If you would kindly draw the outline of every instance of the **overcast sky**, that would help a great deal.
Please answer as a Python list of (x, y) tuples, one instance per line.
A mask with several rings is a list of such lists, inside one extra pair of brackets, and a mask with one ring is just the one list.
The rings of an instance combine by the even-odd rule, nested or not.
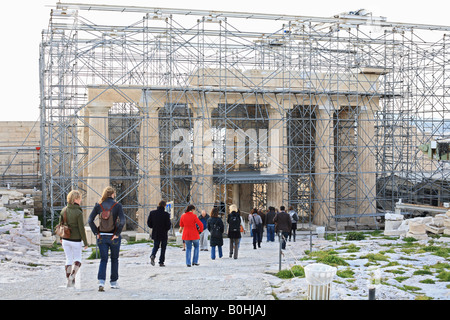
[[(49, 20), (51, 7), (55, 5), (58, 1), (36, 0), (9, 1), (2, 1), (2, 6), (0, 10), (1, 38), (0, 62), (1, 82), (1, 100), (0, 104), (2, 121), (39, 121), (39, 44), (41, 40), (41, 31), (47, 28)], [(300, 15), (305, 16), (330, 17), (339, 13), (358, 10), (363, 8), (373, 13), (373, 15), (386, 17), (389, 22), (407, 22), (423, 24), (450, 25), (450, 1), (438, 0), (419, 1), (415, 0), (406, 1), (390, 0), (319, 0), (313, 1), (297, 0), (293, 1), (243, 0), (210, 1), (200, 0), (110, 0), (106, 1), (94, 0), (74, 0), (61, 2), (103, 4), (172, 8), (217, 10)]]

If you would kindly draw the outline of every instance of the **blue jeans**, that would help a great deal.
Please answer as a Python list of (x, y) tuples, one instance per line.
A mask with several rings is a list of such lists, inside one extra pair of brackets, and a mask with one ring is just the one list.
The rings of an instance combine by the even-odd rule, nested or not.
[[(215, 252), (216, 250), (215, 251), (216, 246), (211, 246), (211, 259), (213, 259), (214, 260), (216, 256)], [(218, 252), (219, 258), (222, 258), (223, 254), (222, 253), (222, 246), (217, 246), (218, 248)]]
[(98, 274), (97, 278), (100, 282), (104, 283), (106, 276), (106, 272), (108, 260), (108, 254), (110, 250), (111, 268), (110, 282), (116, 282), (118, 279), (118, 262), (121, 240), (120, 235), (119, 238), (112, 240), (112, 236), (108, 235), (104, 235), (97, 239), (97, 243), (100, 253), (100, 262)]
[(267, 224), (267, 242), (271, 241), (274, 242), (275, 236), (275, 225), (273, 224)]
[(286, 249), (286, 240), (288, 239), (289, 233), (290, 232), (283, 232), (285, 231), (281, 232), (281, 247), (283, 250)]
[(167, 240), (154, 240), (154, 244), (150, 258), (151, 256), (156, 257), (157, 252), (160, 247), (161, 247), (161, 249), (159, 261), (160, 264), (163, 264), (165, 260), (165, 253), (167, 245)]
[(252, 234), (253, 240), (253, 246), (256, 247), (256, 244), (257, 242), (259, 246), (260, 244), (262, 239), (261, 238), (261, 234), (260, 230), (256, 229), (251, 230), (253, 231), (253, 236)]
[(192, 261), (193, 264), (197, 264), (198, 263), (199, 255), (199, 240), (185, 240), (186, 250), (186, 265), (191, 265), (191, 260), (192, 244), (194, 247), (194, 251)]

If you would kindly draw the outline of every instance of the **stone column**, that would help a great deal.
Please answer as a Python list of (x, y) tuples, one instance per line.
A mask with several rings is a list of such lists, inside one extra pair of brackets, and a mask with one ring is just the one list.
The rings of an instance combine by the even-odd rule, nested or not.
[(316, 122), (315, 153), (315, 167), (314, 208), (314, 216), (313, 223), (320, 226), (327, 224), (327, 217), (331, 217), (335, 215), (335, 192), (334, 151), (333, 117), (334, 109), (329, 101), (321, 101), (317, 109)]
[[(358, 214), (372, 214), (376, 213), (376, 171), (375, 138), (374, 113), (371, 107), (362, 106), (358, 115), (358, 125), (357, 129), (358, 135), (357, 143), (358, 157), (358, 185), (357, 189), (358, 209)], [(373, 217), (360, 218), (360, 223), (373, 224)]]
[(215, 188), (213, 178), (213, 158), (212, 131), (211, 133), (212, 121), (211, 116), (212, 108), (217, 106), (211, 105), (211, 101), (206, 101), (205, 106), (199, 106), (195, 105), (193, 108), (194, 121), (193, 136), (193, 146), (192, 181), (190, 193), (191, 197), (191, 201), (199, 211), (204, 209), (209, 214), (213, 207), (215, 202)]
[(156, 209), (160, 201), (164, 200), (168, 202), (174, 199), (162, 199), (161, 190), (160, 157), (159, 120), (159, 109), (164, 106), (165, 101), (165, 97), (164, 93), (158, 92), (143, 91), (143, 95), (140, 100), (139, 104), (142, 121), (140, 129), (139, 175), (140, 179), (138, 190), (138, 194), (139, 208), (136, 214), (138, 222), (138, 232), (148, 231), (147, 222), (149, 212)]
[(87, 177), (87, 194), (85, 202), (88, 206), (88, 210), (84, 212), (84, 219), (86, 221), (94, 205), (100, 198), (105, 187), (109, 186), (110, 182), (110, 168), (108, 124), (108, 114), (109, 110), (113, 105), (109, 103), (95, 100), (86, 107), (89, 115), (88, 144)]
[[(287, 170), (287, 137), (286, 126), (284, 117), (286, 104), (283, 101), (283, 106), (282, 110), (271, 108), (269, 112), (268, 146), (269, 158), (269, 166), (265, 172), (267, 174), (283, 176), (285, 170)], [(286, 207), (287, 211), (288, 204), (288, 200), (285, 195), (288, 195), (288, 182), (278, 181), (267, 183), (267, 207), (272, 206), (278, 209), (282, 205)]]

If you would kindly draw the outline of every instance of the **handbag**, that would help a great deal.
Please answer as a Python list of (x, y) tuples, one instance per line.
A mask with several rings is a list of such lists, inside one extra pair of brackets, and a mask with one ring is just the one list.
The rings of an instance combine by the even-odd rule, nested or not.
[(55, 233), (62, 238), (70, 238), (71, 232), (70, 228), (67, 224), (66, 209), (65, 207), (64, 210), (63, 221), (58, 224), (55, 228)]

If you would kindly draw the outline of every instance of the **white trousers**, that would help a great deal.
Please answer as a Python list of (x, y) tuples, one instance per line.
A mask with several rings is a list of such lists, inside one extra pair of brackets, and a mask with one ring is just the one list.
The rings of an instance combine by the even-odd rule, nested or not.
[(76, 261), (81, 262), (82, 256), (82, 242), (80, 241), (81, 242), (68, 241), (63, 239), (62, 242), (62, 246), (64, 250), (66, 258), (66, 265), (71, 265)]

